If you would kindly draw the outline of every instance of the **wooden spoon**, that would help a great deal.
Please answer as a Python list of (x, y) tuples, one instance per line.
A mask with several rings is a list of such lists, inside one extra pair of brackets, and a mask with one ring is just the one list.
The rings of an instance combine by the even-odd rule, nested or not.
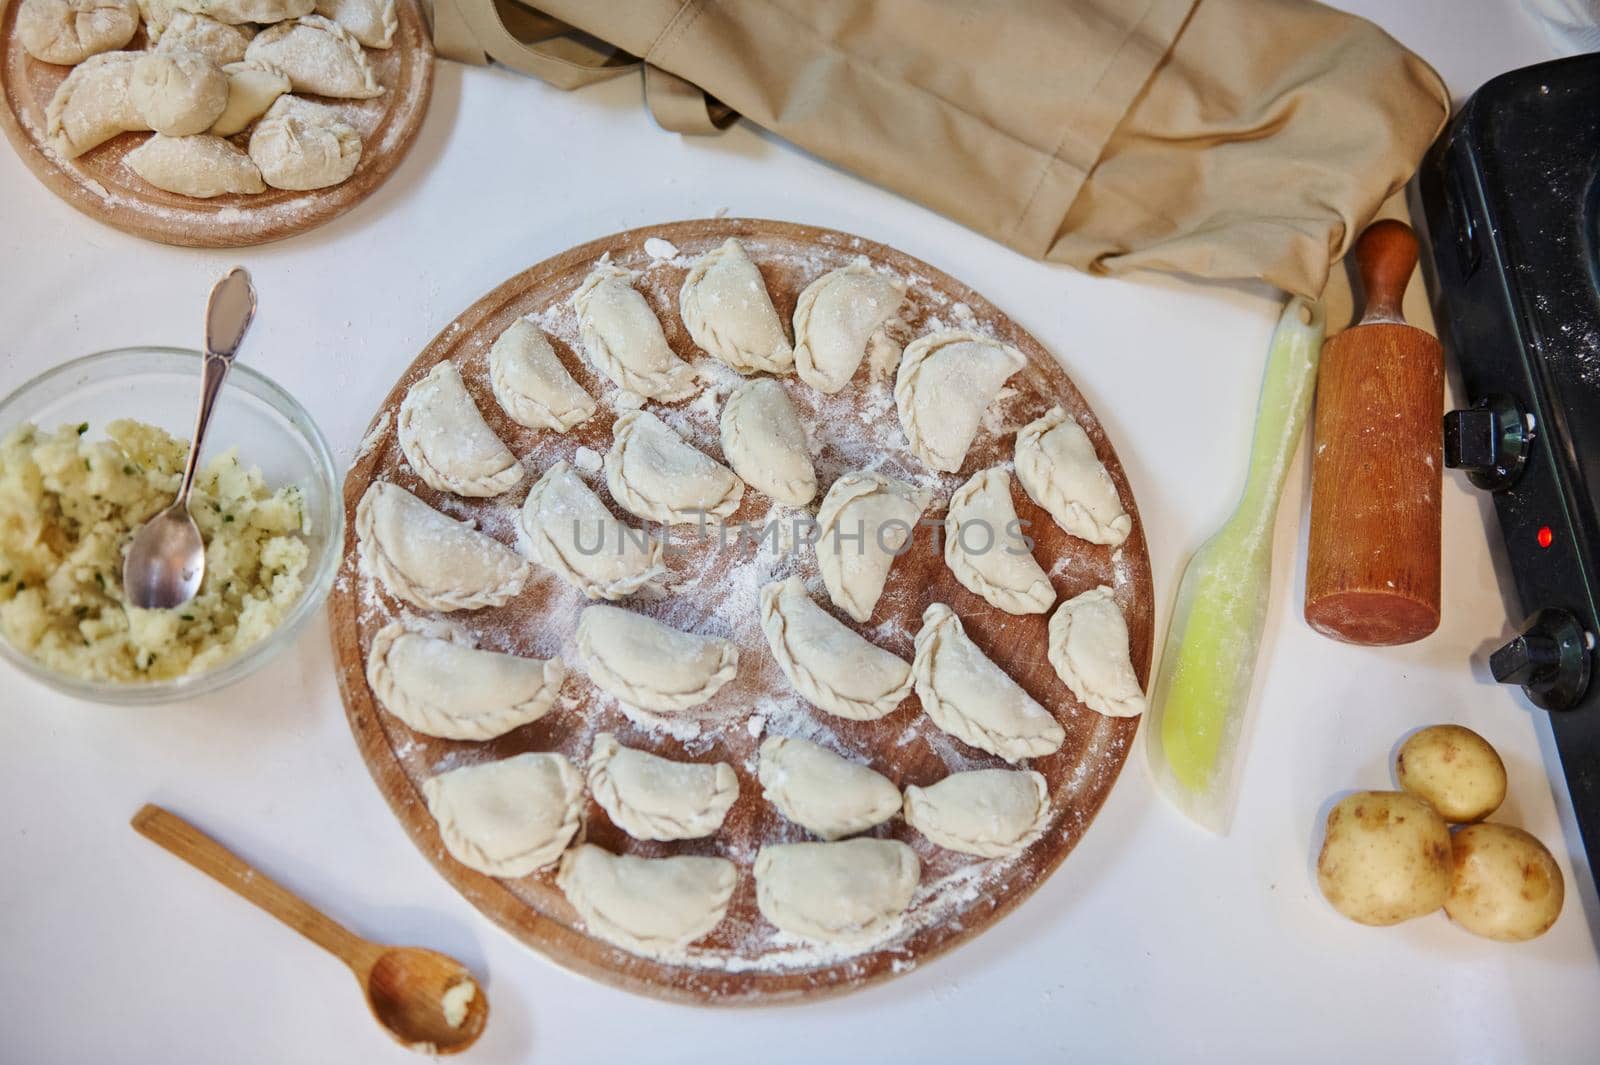
[[(342, 926), (179, 817), (159, 806), (147, 803), (130, 821), (135, 830), (269, 913), (344, 961), (360, 981), (374, 1017), (396, 1040), (414, 1051), (438, 1055), (454, 1054), (472, 1046), (484, 1030), (488, 1009), (487, 1000), (467, 969), (450, 956), (422, 948), (385, 946), (366, 940)], [(464, 983), (471, 986), (472, 995), (465, 1003), (465, 1013), (452, 1025), (446, 1015), (446, 994)]]

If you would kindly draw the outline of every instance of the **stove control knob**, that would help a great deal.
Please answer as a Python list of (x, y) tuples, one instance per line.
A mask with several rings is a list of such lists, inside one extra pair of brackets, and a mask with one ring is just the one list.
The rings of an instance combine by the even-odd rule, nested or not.
[(1568, 710), (1581, 699), (1588, 685), (1590, 673), (1591, 638), (1577, 618), (1565, 609), (1543, 609), (1534, 615), (1521, 635), (1492, 653), (1490, 660), (1491, 673), (1498, 682), (1519, 684), (1534, 704), (1548, 710)]
[(1521, 473), (1533, 442), (1533, 427), (1521, 404), (1511, 396), (1495, 393), (1479, 400), (1472, 408), (1452, 411), (1446, 414), (1443, 421), (1443, 445), (1445, 466), (1464, 470), (1473, 485), (1486, 490), (1497, 491), (1511, 486)]

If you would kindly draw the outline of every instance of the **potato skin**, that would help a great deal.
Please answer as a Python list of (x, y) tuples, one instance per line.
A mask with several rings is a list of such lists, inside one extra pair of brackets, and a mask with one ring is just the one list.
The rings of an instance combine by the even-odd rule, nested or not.
[(1462, 726), (1446, 724), (1424, 728), (1409, 738), (1398, 752), (1395, 768), (1398, 784), (1408, 793), (1430, 804), (1450, 823), (1465, 823), (1480, 821), (1495, 811), (1505, 799), (1508, 778), (1502, 761), (1492, 746), (1480, 735)]
[(1505, 825), (1487, 823), (1465, 826), (1456, 832), (1452, 842), (1453, 883), (1443, 906), (1451, 919), (1473, 934), (1504, 942), (1520, 942), (1543, 935), (1557, 920), (1564, 902), (1564, 877), (1550, 852), (1537, 838), (1520, 829)]
[(1451, 841), (1447, 824), (1431, 806), (1403, 792), (1357, 791), (1335, 805), (1328, 815), (1324, 842), (1317, 864), (1319, 886), (1325, 898), (1340, 914), (1366, 925), (1391, 925), (1433, 912), (1443, 905), (1451, 883)]

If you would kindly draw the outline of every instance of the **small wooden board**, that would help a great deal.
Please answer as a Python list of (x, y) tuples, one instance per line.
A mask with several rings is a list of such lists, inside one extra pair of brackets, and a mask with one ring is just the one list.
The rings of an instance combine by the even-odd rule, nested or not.
[[(901, 935), (854, 955), (815, 949), (781, 938), (758, 914), (750, 868), (759, 845), (808, 838), (764, 801), (754, 770), (763, 735), (801, 735), (846, 753), (905, 784), (929, 785), (954, 770), (1005, 765), (937, 730), (912, 698), (879, 722), (842, 721), (806, 705), (787, 684), (762, 636), (754, 602), (761, 584), (794, 571), (815, 579), (815, 554), (807, 547), (773, 563), (755, 549), (722, 548), (681, 526), (668, 553), (677, 589), (665, 600), (626, 604), (682, 627), (732, 638), (740, 650), (739, 675), (684, 727), (665, 727), (633, 718), (583, 677), (572, 643), (577, 614), (588, 601), (543, 568), (507, 607), (444, 616), (487, 647), (545, 658), (559, 654), (574, 666), (562, 704), (544, 718), (487, 744), (460, 743), (419, 736), (379, 707), (365, 680), (364, 661), (373, 633), (406, 609), (361, 570), (353, 535), (330, 601), (332, 638), (349, 721), (375, 779), (416, 845), (471, 903), (518, 938), (567, 967), (628, 990), (702, 1004), (776, 1003), (852, 990), (905, 971), (981, 932), (1026, 897), (1071, 851), (1113, 786), (1138, 726), (1137, 719), (1107, 719), (1080, 706), (1047, 663), (1045, 615), (1012, 618), (957, 584), (926, 529), (897, 561), (870, 625), (853, 626), (909, 661), (923, 609), (933, 601), (950, 602), (977, 643), (1062, 721), (1068, 736), (1060, 752), (1031, 762), (1051, 784), (1051, 821), (1043, 837), (1016, 857), (987, 861), (939, 849), (896, 818), (873, 832), (912, 844), (923, 864), (922, 881)], [(1058, 362), (1041, 345), (971, 288), (894, 249), (842, 233), (782, 222), (726, 219), (663, 224), (603, 238), (554, 257), (505, 282), (450, 324), (403, 373), (378, 413), (344, 486), (347, 519), (373, 480), (390, 480), (511, 545), (516, 543), (515, 520), (531, 481), (560, 458), (582, 467), (607, 450), (619, 393), (584, 362), (568, 297), (602, 253), (632, 270), (680, 356), (701, 361), (714, 380), (699, 397), (673, 406), (647, 405), (706, 452), (723, 459), (716, 426), (723, 397), (739, 377), (694, 349), (677, 312), (677, 294), (690, 262), (735, 235), (759, 267), (786, 323), (805, 284), (858, 256), (909, 281), (912, 333), (958, 324), (990, 333), (1023, 350), (1029, 361), (994, 405), (959, 475), (933, 475), (904, 448), (889, 381), (869, 382), (866, 365), (838, 396), (822, 396), (792, 376), (782, 379), (816, 441), (820, 496), (841, 473), (872, 460), (886, 472), (937, 487), (928, 516), (940, 515), (951, 491), (978, 470), (1011, 459), (1016, 429), (1060, 403), (1084, 426), (1135, 520), (1133, 534), (1116, 552), (1068, 537), (1012, 481), (1017, 509), (1062, 600), (1102, 583), (1112, 586), (1130, 626), (1133, 660), (1142, 683), (1149, 679), (1154, 610), (1148, 554), (1129, 485), (1102, 428)], [(729, 762), (740, 776), (740, 795), (721, 831), (710, 839), (663, 844), (632, 841), (590, 800), (586, 838), (609, 849), (643, 855), (725, 855), (741, 868), (728, 919), (685, 957), (668, 962), (638, 957), (589, 936), (548, 872), (506, 882), (474, 873), (449, 857), (418, 789), (422, 780), (447, 768), (537, 750), (562, 750), (581, 767), (599, 731), (612, 731), (622, 743), (683, 760)], [(469, 501), (432, 492), (406, 466), (392, 425), (408, 386), (443, 359), (455, 359), (481, 411), (529, 470), (529, 479), (499, 499)], [(539, 320), (568, 369), (601, 401), (598, 414), (565, 436), (521, 428), (503, 415), (487, 383), (487, 350), (498, 335), (523, 314)], [(773, 504), (749, 488), (733, 521), (762, 521)], [(645, 251), (648, 238), (670, 240), (680, 254), (656, 260)], [(610, 500), (601, 476), (588, 475), (602, 499)]]
[[(385, 93), (370, 100), (335, 100), (311, 97), (336, 108), (362, 135), (362, 156), (354, 173), (338, 186), (303, 192), (269, 189), (262, 193), (199, 199), (168, 192), (149, 185), (123, 163), (124, 157), (150, 137), (149, 133), (124, 133), (74, 159), (66, 160), (48, 144), (45, 107), (72, 68), (39, 62), (25, 52), (14, 30), (21, 0), (0, 0), (0, 126), (23, 162), (46, 186), (83, 214), (136, 236), (176, 246), (223, 248), (252, 246), (279, 240), (314, 228), (345, 212), (370, 195), (399, 165), (420, 129), (430, 96), (434, 54), (430, 31), (418, 0), (397, 0), (398, 28), (391, 48), (364, 50)], [(140, 51), (148, 45), (142, 28), (125, 49)]]

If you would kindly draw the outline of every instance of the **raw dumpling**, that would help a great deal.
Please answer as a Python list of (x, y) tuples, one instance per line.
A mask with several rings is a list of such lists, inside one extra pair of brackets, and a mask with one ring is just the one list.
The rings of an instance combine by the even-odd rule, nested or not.
[(290, 83), (286, 75), (261, 61), (240, 61), (224, 65), (221, 70), (228, 80), (228, 94), (226, 108), (209, 129), (213, 135), (227, 137), (241, 132), (252, 122), (266, 113), (276, 100), (290, 90)]
[(897, 656), (869, 642), (812, 601), (798, 575), (766, 585), (761, 591), (760, 606), (761, 623), (774, 657), (800, 695), (827, 713), (855, 720), (876, 720), (893, 711), (910, 693), (912, 685), (910, 665)]
[(843, 945), (860, 945), (884, 939), (896, 930), (920, 880), (920, 864), (912, 848), (895, 840), (863, 838), (834, 842), (770, 845), (760, 848), (754, 864), (758, 907), (763, 916), (780, 930), (805, 939)]
[(90, 57), (72, 70), (57, 88), (46, 108), (47, 133), (53, 148), (65, 158), (75, 158), (123, 132), (149, 129), (132, 100), (131, 89), (132, 70), (141, 53), (109, 52)]
[(803, 506), (810, 502), (817, 490), (817, 479), (807, 447), (805, 433), (794, 407), (779, 381), (764, 377), (742, 384), (728, 396), (720, 420), (722, 447), (731, 467), (744, 481), (780, 503), (791, 506)]
[(1133, 717), (1145, 712), (1146, 701), (1131, 662), (1129, 634), (1125, 619), (1108, 586), (1097, 586), (1062, 604), (1049, 621), (1048, 658), (1063, 682), (1090, 709), (1110, 717)]
[(575, 767), (560, 753), (526, 753), (506, 759), (449, 770), (423, 782), (422, 791), (448, 851), (458, 862), (486, 875), (505, 878), (523, 877), (554, 862), (580, 829), (583, 806), (583, 779)]
[(665, 712), (688, 709), (704, 703), (735, 676), (739, 656), (735, 645), (728, 640), (680, 631), (645, 616), (616, 607), (597, 605), (584, 609), (576, 632), (579, 656), (591, 680), (603, 690), (629, 705), (652, 711)]
[(139, 11), (146, 27), (147, 35), (152, 43), (156, 43), (178, 10), (174, 0), (138, 0)]
[(1043, 833), (1049, 810), (1047, 780), (1038, 772), (994, 769), (955, 773), (926, 788), (907, 786), (903, 811), (907, 822), (935, 844), (948, 849), (993, 859), (1022, 851)]
[(157, 188), (191, 197), (208, 198), (226, 194), (248, 194), (264, 192), (266, 188), (255, 165), (243, 151), (230, 142), (218, 137), (204, 134), (174, 138), (157, 134), (126, 155), (125, 162), (140, 177)]
[(123, 48), (133, 37), (139, 26), (139, 10), (134, 0), (21, 0), (15, 23), (16, 36), (28, 54), (43, 62), (61, 65), (77, 65), (92, 55)]
[(1016, 615), (1044, 613), (1057, 597), (1046, 573), (1035, 560), (1022, 533), (1022, 526), (1012, 503), (1009, 474), (997, 466), (977, 473), (952, 495), (946, 519), (944, 554), (948, 566), (961, 584), (997, 608)]
[(793, 317), (795, 338), (794, 357), (798, 376), (809, 385), (829, 395), (839, 392), (855, 373), (873, 336), (897, 316), (906, 292), (905, 283), (873, 270), (863, 256), (845, 267), (834, 270), (816, 279), (800, 294)]
[(1097, 457), (1093, 445), (1080, 425), (1059, 406), (1019, 430), (1016, 441), (1016, 469), (1019, 480), (1030, 497), (1048, 512), (1065, 532), (1093, 543), (1116, 546), (1124, 542), (1132, 529), (1132, 520), (1121, 503), (1115, 484)]
[(711, 932), (723, 921), (738, 877), (734, 863), (722, 858), (681, 855), (652, 859), (628, 855), (615, 855), (586, 842), (564, 854), (556, 882), (590, 931), (606, 941), (638, 954), (658, 956), (678, 951)]
[(362, 144), (358, 132), (329, 106), (286, 95), (274, 102), (252, 132), (249, 142), (249, 153), (260, 168), (267, 184), (275, 188), (298, 191), (312, 190), (339, 184), (353, 173), (362, 158)]
[(638, 840), (664, 841), (701, 838), (717, 832), (738, 794), (738, 779), (727, 763), (688, 763), (675, 761), (644, 751), (621, 746), (611, 733), (599, 733), (594, 740), (587, 773), (590, 792), (616, 825)]
[(523, 505), (519, 521), (533, 559), (562, 577), (592, 599), (616, 600), (655, 584), (667, 572), (662, 561), (662, 541), (645, 530), (636, 530), (617, 520), (593, 491), (563, 460), (551, 467), (532, 488)]
[(894, 392), (901, 423), (912, 452), (931, 468), (949, 473), (960, 470), (986, 410), (1007, 380), (1027, 363), (1024, 355), (1015, 348), (969, 331), (949, 330), (922, 336), (906, 348), (897, 373)]
[(542, 330), (528, 319), (520, 318), (497, 337), (489, 353), (491, 386), (497, 400), (508, 416), (522, 426), (551, 429), (563, 433), (591, 417), (596, 411), (595, 401), (573, 378), (560, 361)]
[(1066, 736), (1057, 720), (982, 652), (966, 634), (958, 617), (946, 604), (934, 603), (924, 611), (923, 626), (916, 637), (913, 673), (916, 693), (930, 719), (942, 730), (975, 747), (1015, 763), (1023, 759), (1050, 754), (1060, 748)]
[(359, 551), (364, 567), (381, 581), (390, 594), (421, 609), (448, 611), (503, 605), (521, 591), (530, 571), (530, 564), (505, 546), (466, 523), (449, 518), (399, 486), (385, 482), (373, 482), (362, 497), (355, 516)]
[(202, 133), (210, 128), (226, 107), (229, 90), (228, 80), (218, 66), (202, 55), (190, 52), (146, 52), (134, 65), (130, 86), (133, 101), (147, 125), (158, 133), (171, 137), (185, 137)]
[(687, 274), (680, 293), (680, 315), (695, 344), (744, 375), (759, 371), (781, 374), (793, 369), (794, 355), (760, 273), (737, 240), (729, 237), (720, 247), (700, 257)]
[(376, 97), (383, 92), (360, 44), (340, 24), (318, 15), (307, 15), (290, 22), (280, 22), (264, 30), (250, 42), (245, 58), (271, 63), (288, 75), (295, 91), (327, 97), (356, 99)]
[(802, 739), (771, 736), (760, 746), (758, 775), (765, 797), (788, 819), (828, 841), (859, 833), (891, 818), (902, 807), (899, 789), (887, 778), (865, 766), (849, 760), (821, 746)]
[(465, 387), (457, 366), (447, 359), (410, 386), (400, 406), (397, 422), (397, 436), (403, 454), (421, 479), (436, 490), (471, 497), (491, 497), (507, 491), (521, 480), (525, 470), (487, 424)]
[(644, 297), (631, 284), (637, 275), (619, 267), (602, 256), (570, 298), (579, 319), (581, 337), (589, 361), (619, 387), (642, 396), (664, 402), (672, 402), (692, 396), (698, 384), (693, 368), (674, 354), (666, 340), (659, 320)]
[(315, 0), (173, 0), (173, 7), (207, 16), (225, 24), (259, 23), (270, 24), (298, 18), (311, 12), (315, 7)]
[(317, 13), (338, 23), (363, 45), (379, 49), (390, 48), (397, 29), (396, 0), (315, 0), (315, 9)]
[(552, 708), (567, 673), (561, 659), (539, 660), (474, 648), (460, 642), (410, 632), (399, 622), (390, 622), (374, 636), (367, 660), (367, 679), (375, 695), (388, 710), (416, 732), (445, 739), (482, 741), (496, 738), (544, 716)]
[(670, 524), (716, 523), (736, 511), (745, 486), (735, 473), (682, 440), (676, 433), (651, 412), (636, 410), (623, 413), (613, 424), (613, 442), (604, 460), (606, 483), (612, 495), (623, 508), (638, 517)]
[(855, 621), (868, 621), (884, 588), (895, 557), (906, 546), (929, 499), (929, 493), (907, 483), (876, 472), (857, 472), (844, 475), (831, 486), (818, 511), (819, 532), (816, 547), (819, 567), (831, 600)]
[(203, 55), (219, 66), (245, 59), (254, 31), (250, 26), (231, 26), (205, 16), (182, 10), (173, 10), (164, 28), (159, 31), (155, 50), (159, 52), (190, 52)]

